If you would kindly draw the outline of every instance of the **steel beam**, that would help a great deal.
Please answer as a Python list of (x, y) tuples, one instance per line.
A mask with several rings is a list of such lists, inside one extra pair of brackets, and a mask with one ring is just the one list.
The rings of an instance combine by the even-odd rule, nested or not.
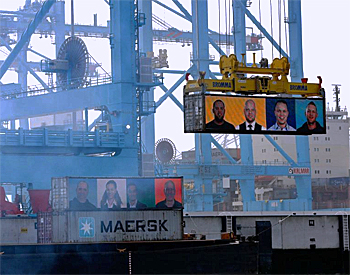
[(0, 80), (20, 52), (27, 42), (29, 42), (31, 36), (35, 31), (35, 30), (49, 11), (52, 6), (56, 1), (57, 0), (48, 0), (43, 3), (43, 4), (41, 8), (37, 13), (34, 19), (29, 25), (14, 48), (4, 62), (0, 69)]
[[(153, 42), (152, 19), (152, 0), (144, 0), (139, 2), (139, 6), (140, 12), (144, 13), (146, 18), (145, 25), (140, 28), (140, 52), (146, 53), (149, 52), (153, 52)], [(141, 139), (147, 153), (152, 154), (154, 153), (155, 141), (155, 114), (151, 114), (143, 118), (143, 122), (141, 125)], [(149, 90), (143, 91), (143, 102), (154, 102), (154, 88), (150, 88)]]
[[(206, 72), (206, 76), (209, 77), (209, 49), (208, 26), (208, 5), (207, 0), (191, 0), (192, 18), (192, 24), (193, 42), (192, 46), (193, 50), (193, 63), (198, 69), (192, 73), (194, 78), (198, 78), (198, 72), (202, 71)], [(194, 207), (193, 211), (213, 211), (212, 179), (212, 177), (199, 174), (195, 178), (195, 188), (199, 193), (195, 195), (193, 207)], [(196, 160), (198, 164), (211, 164), (212, 160), (211, 155), (211, 134), (195, 134)]]
[(272, 144), (291, 165), (293, 165), (297, 166), (297, 165), (293, 159), (285, 152), (281, 146), (279, 146), (279, 145), (275, 140), (274, 141), (272, 137), (268, 135), (264, 135), (267, 140)]
[[(25, 68), (30, 72), (33, 76), (44, 88), (49, 90), (49, 88), (45, 82), (38, 76), (26, 61), (25, 62), (21, 56), (19, 56), (17, 57), (21, 64)], [(0, 36), (0, 40), (7, 49), (11, 52), (12, 52), (12, 49), (10, 45), (1, 37)], [(5, 61), (1, 64), (4, 65)], [(25, 91), (27, 88), (28, 87), (25, 87)], [(34, 64), (37, 65), (37, 63)]]
[[(94, 87), (89, 87), (82, 89), (76, 89), (53, 93), (37, 96), (33, 96), (15, 99), (5, 100), (0, 100), (0, 120), (7, 120), (41, 116), (50, 114), (76, 111), (85, 109), (86, 108), (92, 108), (104, 105), (106, 106), (112, 102), (118, 102), (119, 98), (115, 90), (119, 88), (118, 84), (107, 84), (105, 85), (99, 85), (98, 88)], [(121, 107), (110, 110), (117, 110), (119, 114), (122, 111)]]
[(186, 74), (187, 72), (191, 72), (193, 67), (191, 66), (187, 71), (186, 73), (182, 75), (170, 89), (155, 103), (157, 109), (167, 98), (168, 98), (170, 94), (172, 94), (181, 83), (185, 80)]
[[(303, 77), (303, 65), (302, 42), (302, 33), (301, 10), (301, 0), (289, 0), (288, 3), (289, 31), (289, 45), (290, 53), (291, 75), (291, 80), (297, 82)], [(297, 161), (299, 165), (305, 166), (310, 168), (311, 171), (309, 144), (309, 140), (308, 136), (296, 136)], [(311, 175), (306, 175), (301, 177), (296, 178), (296, 183), (298, 195), (298, 198), (307, 200), (307, 210), (312, 210), (312, 200), (311, 179)]]
[[(169, 96), (175, 104), (179, 107), (181, 111), (185, 111), (184, 110), (183, 106), (176, 97), (172, 94), (169, 95)], [(166, 93), (168, 92), (168, 89), (163, 85), (158, 86)]]

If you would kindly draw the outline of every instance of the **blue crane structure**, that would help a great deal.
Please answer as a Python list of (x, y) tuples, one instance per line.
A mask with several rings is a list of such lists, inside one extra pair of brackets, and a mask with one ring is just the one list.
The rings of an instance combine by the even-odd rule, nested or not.
[[(50, 13), (56, 17), (52, 28), (55, 33), (56, 56), (70, 27), (64, 23), (64, 1), (46, 0), (38, 10), (34, 18), (0, 68), (0, 79), (10, 67), (17, 56), (21, 60), (19, 77), (23, 92), (12, 94), (1, 94), (0, 121), (5, 122), (11, 121), (9, 128), (0, 130), (0, 182), (32, 182), (41, 188), (48, 188), (52, 177), (73, 176), (142, 176), (142, 153), (154, 154), (155, 136), (154, 118), (156, 110), (168, 97), (183, 111), (183, 105), (172, 93), (184, 82), (187, 72), (197, 79), (199, 71), (204, 71), (211, 78), (217, 77), (210, 69), (212, 62), (209, 55), (209, 43), (221, 54), (225, 54), (216, 42), (215, 34), (208, 27), (208, 0), (191, 0), (191, 15), (178, 0), (172, 0), (180, 12), (174, 10), (155, 0), (153, 2), (159, 4), (192, 23), (192, 49), (193, 55), (191, 67), (180, 72), (159, 69), (152, 71), (167, 73), (172, 72), (182, 74), (174, 85), (169, 89), (160, 81), (140, 81), (140, 73), (143, 53), (153, 52), (152, 8), (152, 0), (106, 1), (110, 8), (110, 19), (109, 28), (94, 26), (75, 26), (75, 33), (96, 33), (109, 38), (110, 42), (112, 71), (111, 76), (99, 81), (90, 81), (89, 85), (72, 89), (63, 89), (47, 86), (27, 64), (26, 51), (31, 35), (37, 30), (45, 32), (48, 22), (39, 23)], [(185, 209), (189, 211), (213, 211), (213, 198), (218, 195), (212, 192), (212, 180), (224, 177), (239, 180), (243, 201), (243, 209), (248, 211), (279, 210), (310, 210), (312, 201), (311, 190), (311, 175), (295, 175), (298, 195), (298, 199), (279, 201), (255, 201), (254, 178), (258, 175), (279, 175), (290, 176), (289, 169), (295, 167), (310, 167), (308, 136), (296, 136), (297, 161), (293, 160), (270, 136), (265, 136), (280, 152), (290, 164), (281, 166), (254, 165), (252, 139), (251, 135), (240, 135), (241, 162), (237, 163), (210, 134), (195, 134), (195, 164), (164, 164), (161, 168), (169, 175), (183, 176), (194, 181), (194, 188), (191, 193), (185, 194)], [(288, 0), (290, 57), (285, 53), (247, 8), (247, 0), (233, 0), (234, 22), (234, 48), (236, 56), (246, 53), (246, 17), (250, 19), (272, 44), (285, 56), (290, 60), (292, 81), (298, 81), (303, 77), (301, 17), (301, 0)], [(74, 112), (80, 110), (85, 110), (86, 131), (55, 131), (44, 128), (40, 130), (29, 130), (28, 118), (57, 113)], [(108, 114), (112, 131), (91, 131), (87, 119), (88, 109), (92, 109), (98, 106)], [(212, 143), (229, 159), (230, 165), (213, 164), (211, 154)], [(28, 71), (42, 84), (43, 88), (33, 92), (27, 90), (26, 76)], [(165, 94), (155, 101), (154, 94), (154, 86), (159, 86)], [(11, 50), (9, 41), (1, 37), (0, 44)], [(13, 121), (20, 119), (20, 128), (15, 130)], [(167, 35), (160, 32), (156, 35)]]

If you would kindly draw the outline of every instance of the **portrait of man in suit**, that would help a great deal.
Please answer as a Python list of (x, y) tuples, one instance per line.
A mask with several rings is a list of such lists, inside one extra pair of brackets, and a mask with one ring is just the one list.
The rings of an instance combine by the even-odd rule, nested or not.
[(262, 130), (266, 130), (266, 128), (256, 122), (256, 114), (257, 116), (256, 104), (254, 100), (252, 99), (247, 99), (244, 105), (243, 113), (244, 111), (245, 120), (244, 122), (236, 127), (236, 130), (240, 130), (240, 132), (252, 131), (257, 132), (261, 131)]
[(133, 183), (132, 183), (128, 185), (127, 190), (128, 199), (127, 208), (132, 209), (132, 208), (137, 209), (143, 209), (147, 208), (147, 205), (143, 203), (138, 200), (138, 193), (137, 186)]

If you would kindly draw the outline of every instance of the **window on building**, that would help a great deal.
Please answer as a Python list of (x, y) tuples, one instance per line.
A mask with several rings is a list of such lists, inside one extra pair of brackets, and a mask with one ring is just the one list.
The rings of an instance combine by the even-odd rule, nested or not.
[(274, 147), (274, 152), (278, 151), (278, 149)]
[(262, 149), (262, 153), (266, 153), (266, 149)]
[(264, 138), (261, 138), (261, 142), (265, 141), (264, 140)]
[(327, 130), (330, 130), (330, 126), (327, 126)]
[(341, 126), (339, 126), (339, 130), (341, 130)]
[(274, 136), (273, 138), (274, 140), (278, 140), (278, 137)]

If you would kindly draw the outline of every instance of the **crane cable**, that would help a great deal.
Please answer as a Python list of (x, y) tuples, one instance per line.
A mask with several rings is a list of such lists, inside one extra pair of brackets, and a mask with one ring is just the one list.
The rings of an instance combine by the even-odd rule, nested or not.
[(233, 26), (233, 36), (234, 42), (233, 40), (234, 51), (236, 48), (236, 39), (235, 32), (236, 34), (235, 28), (236, 30), (235, 25), (235, 20), (234, 22), (235, 16), (235, 7), (234, 9), (235, 2), (233, 2), (232, 5), (232, 10)]
[[(286, 48), (286, 52), (289, 57), (288, 44), (287, 29), (287, 23), (288, 22), (284, 21), (285, 25), (285, 34)], [(285, 20), (287, 18), (286, 15), (286, 9), (285, 0), (283, 0), (284, 10), (284, 16)]]
[(229, 13), (228, 28), (229, 32), (228, 30), (228, 44), (229, 50), (230, 52), (231, 46), (231, 14), (232, 0), (231, 1), (229, 0), (229, 8), (228, 6)]
[(220, 49), (221, 41), (221, 25), (220, 20), (221, 16), (221, 12), (220, 1), (222, 0), (218, 0), (218, 5), (219, 15), (218, 19), (219, 23), (219, 47)]
[[(273, 19), (272, 8), (272, 4), (271, 0), (270, 1), (270, 8), (271, 24), (271, 36), (273, 40)], [(274, 59), (273, 46), (273, 44), (271, 48), (272, 50), (272, 60)]]
[(282, 29), (281, 22), (281, 0), (278, 0), (278, 11), (279, 27), (279, 51), (280, 57), (279, 55), (280, 59), (282, 57), (281, 48), (281, 37), (282, 39), (281, 30)]
[[(259, 0), (259, 22), (261, 26), (261, 1)], [(259, 58), (262, 59), (263, 57), (263, 47), (261, 47), (260, 52), (261, 57)], [(260, 28), (260, 37), (262, 37), (262, 33)]]
[(227, 34), (228, 36), (227, 23), (227, 0), (225, 0), (225, 36), (226, 42), (225, 40), (226, 44), (226, 55), (228, 55), (227, 49), (228, 39)]

